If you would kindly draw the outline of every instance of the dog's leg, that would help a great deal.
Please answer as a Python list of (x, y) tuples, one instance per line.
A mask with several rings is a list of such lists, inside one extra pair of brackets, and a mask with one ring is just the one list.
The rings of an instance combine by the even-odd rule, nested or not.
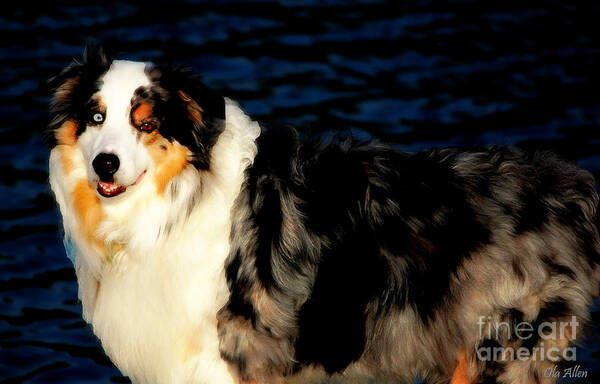
[(468, 376), (468, 363), (465, 351), (460, 351), (458, 358), (458, 364), (453, 374), (450, 384), (472, 384)]
[(246, 319), (242, 316), (233, 314), (226, 306), (217, 313), (219, 338), (219, 348), (222, 356), (229, 364), (234, 373), (243, 384), (279, 384), (286, 373), (290, 371), (293, 358), (293, 350), (287, 338), (278, 338), (267, 330), (260, 323), (258, 327), (254, 326), (250, 319)]

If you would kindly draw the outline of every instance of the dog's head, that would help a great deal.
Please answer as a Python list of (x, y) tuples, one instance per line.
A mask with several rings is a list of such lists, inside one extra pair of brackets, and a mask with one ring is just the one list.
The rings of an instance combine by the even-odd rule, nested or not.
[(126, 193), (127, 189), (151, 175), (159, 193), (171, 179), (190, 164), (200, 170), (210, 169), (210, 151), (224, 127), (225, 109), (224, 99), (206, 87), (186, 69), (166, 69), (147, 63), (111, 60), (98, 48), (87, 48), (82, 62), (74, 62), (49, 82), (54, 94), (52, 103), (49, 139), (51, 147), (59, 145), (76, 147), (83, 156), (89, 181), (103, 198), (110, 198)]

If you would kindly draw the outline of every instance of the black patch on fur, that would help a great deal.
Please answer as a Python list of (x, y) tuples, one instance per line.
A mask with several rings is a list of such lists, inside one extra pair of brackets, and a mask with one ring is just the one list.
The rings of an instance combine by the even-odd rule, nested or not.
[(547, 209), (543, 198), (544, 194), (542, 189), (543, 185), (536, 185), (537, 189), (538, 190), (526, 189), (519, 198), (520, 204), (515, 215), (515, 231), (517, 234), (528, 231), (539, 229), (548, 219)]
[(144, 87), (137, 89), (131, 103), (134, 105), (144, 101), (150, 101), (153, 105), (154, 116), (159, 119), (160, 123), (159, 133), (169, 140), (175, 140), (189, 149), (192, 153), (191, 163), (198, 169), (210, 169), (210, 152), (224, 128), (225, 114), (225, 99), (207, 87), (187, 68), (152, 67), (146, 71), (154, 84), (148, 88)]
[[(232, 314), (248, 319), (254, 324), (256, 323), (256, 316), (252, 304), (245, 299), (242, 292), (236, 292), (236, 295), (230, 295), (230, 299), (227, 307)], [(231, 258), (231, 262), (226, 267), (226, 275), (229, 281), (237, 280), (236, 277), (241, 267), (242, 267), (241, 262), (242, 258), (239, 252), (236, 256)], [(238, 284), (245, 286), (250, 283), (247, 280)]]
[[(439, 153), (435, 151), (429, 154), (415, 155), (402, 169), (401, 180), (404, 185), (393, 199), (403, 202), (409, 202), (400, 213), (408, 222), (403, 232), (411, 234), (411, 244), (395, 251), (396, 254), (409, 254), (412, 285), (410, 291), (409, 300), (416, 304), (423, 319), (428, 319), (446, 296), (449, 290), (449, 281), (462, 259), (490, 241), (490, 232), (485, 223), (481, 222), (473, 208), (469, 203), (467, 192), (463, 186), (466, 182), (454, 174), (451, 169), (451, 163), (444, 163)], [(413, 247), (420, 242), (425, 242), (428, 247)], [(398, 239), (397, 235), (389, 233), (390, 240)]]
[[(90, 119), (94, 105), (91, 96), (99, 90), (99, 79), (109, 68), (112, 61), (106, 54), (102, 47), (94, 45), (87, 45), (81, 61), (76, 61), (69, 65), (58, 75), (48, 81), (48, 89), (55, 94), (50, 110), (50, 121), (44, 138), (51, 149), (57, 145), (55, 131), (63, 125), (67, 120), (73, 120), (78, 123), (77, 136), (85, 130), (86, 124)], [(60, 95), (55, 92), (64, 87)]]
[(312, 293), (309, 299), (300, 310), (298, 324), (300, 333), (296, 345), (297, 359), (302, 362), (321, 364), (327, 372), (337, 372), (342, 370), (349, 364), (358, 359), (363, 352), (367, 337), (366, 325), (367, 305), (385, 292), (385, 283), (389, 268), (385, 259), (378, 256), (379, 250), (372, 239), (366, 242), (363, 236), (348, 236), (343, 242), (334, 245), (324, 257), (319, 267)]

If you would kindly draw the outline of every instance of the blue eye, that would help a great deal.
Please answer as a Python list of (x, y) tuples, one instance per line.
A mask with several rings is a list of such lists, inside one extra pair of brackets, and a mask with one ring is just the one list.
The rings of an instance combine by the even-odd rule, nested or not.
[(92, 118), (93, 118), (93, 121), (97, 123), (100, 123), (104, 121), (104, 117), (102, 113), (95, 113)]

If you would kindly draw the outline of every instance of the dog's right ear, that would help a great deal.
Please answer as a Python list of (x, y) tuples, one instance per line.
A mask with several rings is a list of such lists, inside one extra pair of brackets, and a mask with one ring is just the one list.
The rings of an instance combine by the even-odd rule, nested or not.
[(48, 90), (54, 94), (54, 102), (60, 101), (71, 93), (76, 90), (78, 84), (82, 82), (82, 77), (87, 74), (90, 81), (95, 81), (104, 72), (109, 68), (111, 62), (102, 46), (93, 44), (87, 44), (83, 52), (82, 60), (75, 60), (57, 75), (47, 81)]
[(52, 94), (50, 109), (50, 120), (47, 133), (45, 136), (49, 146), (52, 147), (56, 144), (54, 136), (54, 131), (64, 123), (67, 119), (79, 120), (84, 105), (92, 94), (97, 90), (98, 86), (97, 82), (101, 75), (109, 69), (111, 61), (102, 46), (89, 44), (85, 48), (84, 53), (81, 60), (76, 60), (65, 68), (56, 76), (48, 80), (47, 85), (48, 92)]

